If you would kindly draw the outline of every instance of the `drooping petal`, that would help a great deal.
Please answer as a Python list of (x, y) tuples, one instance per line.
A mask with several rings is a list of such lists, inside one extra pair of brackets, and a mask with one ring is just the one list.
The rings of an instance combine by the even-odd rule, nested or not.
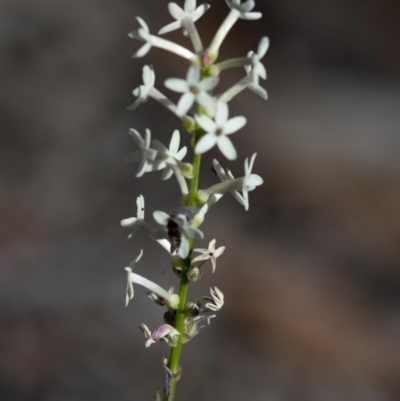
[(195, 149), (195, 153), (197, 154), (201, 154), (206, 152), (212, 148), (213, 147), (214, 147), (217, 142), (217, 137), (212, 133), (208, 133), (202, 137), (196, 145)]
[(233, 145), (232, 141), (227, 136), (223, 136), (221, 135), (218, 139), (218, 140), (217, 144), (221, 152), (226, 158), (230, 160), (234, 160), (237, 158), (237, 154), (236, 150)]

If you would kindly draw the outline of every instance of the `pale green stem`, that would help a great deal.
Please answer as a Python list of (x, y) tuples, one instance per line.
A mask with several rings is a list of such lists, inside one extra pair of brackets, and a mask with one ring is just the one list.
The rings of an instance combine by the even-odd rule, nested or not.
[[(185, 314), (189, 285), (189, 281), (187, 277), (187, 272), (191, 264), (191, 254), (193, 247), (193, 238), (189, 238), (189, 244), (190, 248), (189, 255), (185, 260), (182, 268), (179, 291), (179, 303), (176, 315), (175, 327), (181, 335), (179, 336), (177, 345), (171, 349), (168, 367), (172, 372), (173, 376), (171, 380), (171, 391), (169, 397), (164, 397), (164, 401), (173, 401), (175, 396), (176, 387), (180, 372), (180, 360), (183, 342), (183, 335), (185, 320)], [(196, 207), (196, 192), (197, 194), (200, 171), (201, 155), (197, 154), (194, 154), (193, 161), (193, 178), (191, 178), (188, 205), (192, 207)], [(194, 134), (194, 144), (201, 138), (201, 130), (196, 130)]]

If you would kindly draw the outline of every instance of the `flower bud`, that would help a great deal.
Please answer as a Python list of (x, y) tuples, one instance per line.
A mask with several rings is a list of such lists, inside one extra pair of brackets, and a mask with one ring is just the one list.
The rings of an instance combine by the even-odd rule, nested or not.
[(190, 268), (189, 269), (187, 273), (187, 277), (190, 282), (197, 282), (202, 276), (202, 272), (200, 267), (198, 266), (194, 266)]
[(175, 325), (176, 315), (176, 311), (174, 310), (170, 310), (166, 312), (165, 311), (164, 317), (164, 321), (165, 323), (170, 325), (173, 326)]
[(192, 164), (188, 163), (184, 163), (180, 162), (179, 165), (180, 168), (183, 175), (188, 179), (192, 179), (193, 177), (193, 168)]
[(196, 196), (196, 202), (199, 203), (203, 204), (207, 202), (209, 198), (210, 195), (208, 194), (207, 190), (198, 190)]

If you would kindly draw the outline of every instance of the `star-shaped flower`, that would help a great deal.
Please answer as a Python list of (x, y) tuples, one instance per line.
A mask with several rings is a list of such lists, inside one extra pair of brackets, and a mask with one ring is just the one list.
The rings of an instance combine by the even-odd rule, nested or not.
[(171, 90), (183, 94), (180, 99), (177, 105), (177, 112), (180, 117), (187, 113), (195, 101), (205, 108), (207, 110), (213, 113), (214, 111), (214, 101), (211, 95), (207, 93), (213, 89), (218, 84), (219, 80), (217, 77), (208, 77), (202, 80), (201, 79), (201, 75), (200, 68), (194, 65), (189, 67), (187, 74), (186, 80), (175, 78), (170, 78), (165, 81), (165, 86)]
[(196, 115), (195, 118), (198, 124), (205, 130), (206, 134), (200, 139), (195, 148), (195, 153), (200, 154), (204, 153), (217, 144), (220, 150), (228, 160), (232, 160), (236, 159), (237, 153), (231, 141), (227, 136), (241, 129), (246, 123), (246, 118), (242, 116), (238, 116), (228, 120), (229, 111), (228, 110), (228, 106), (225, 102), (219, 101), (216, 104), (215, 121), (204, 115)]
[(156, 211), (152, 214), (154, 218), (160, 225), (165, 226), (161, 229), (156, 231), (151, 236), (156, 239), (168, 238), (171, 244), (171, 252), (172, 254), (177, 250), (178, 256), (185, 260), (189, 253), (189, 246), (188, 237), (196, 239), (202, 239), (204, 236), (200, 230), (191, 226), (191, 224), (193, 217), (197, 211), (197, 208), (185, 207), (181, 207), (168, 214), (162, 211)]
[(152, 334), (149, 329), (144, 323), (138, 326), (144, 334), (147, 339), (148, 339), (145, 344), (146, 349), (152, 344), (161, 341), (165, 341), (168, 346), (172, 347), (176, 346), (178, 338), (180, 334), (175, 328), (167, 324), (160, 325)]
[(144, 219), (144, 199), (143, 195), (139, 195), (141, 196), (138, 196), (136, 201), (137, 205), (137, 217), (133, 217), (122, 220), (120, 224), (123, 227), (130, 230), (131, 232), (128, 236), (127, 240), (130, 240), (134, 234), (139, 228), (140, 226), (140, 221), (141, 223)]
[(183, 9), (175, 3), (168, 3), (168, 9), (172, 17), (178, 21), (176, 21), (171, 23), (162, 28), (158, 33), (160, 35), (173, 31), (182, 27), (182, 21), (186, 16), (186, 18), (190, 17), (194, 23), (197, 20), (210, 8), (210, 4), (203, 4), (196, 8), (196, 0), (185, 0), (185, 4)]
[(148, 26), (142, 18), (137, 16), (136, 18), (138, 21), (141, 27), (137, 30), (129, 33), (129, 37), (136, 39), (147, 42), (143, 45), (143, 46), (139, 48), (135, 54), (132, 56), (137, 58), (145, 56), (150, 50), (152, 46), (151, 41), (151, 36), (150, 31)]
[(255, 174), (250, 174), (253, 167), (255, 159), (257, 154), (255, 153), (251, 156), (250, 163), (248, 158), (245, 159), (244, 167), (245, 169), (245, 175), (243, 180), (242, 191), (244, 202), (246, 212), (249, 208), (248, 192), (254, 190), (256, 186), (263, 184), (263, 179), (259, 175)]
[(249, 87), (251, 90), (266, 100), (268, 97), (267, 92), (259, 84), (259, 76), (263, 79), (267, 79), (267, 74), (266, 70), (264, 66), (260, 61), (265, 55), (269, 47), (269, 37), (263, 37), (259, 43), (257, 53), (250, 51), (247, 56), (252, 59), (252, 66), (246, 66), (245, 69), (251, 80)]
[(141, 104), (147, 101), (149, 92), (154, 87), (155, 79), (155, 74), (152, 66), (144, 65), (142, 75), (143, 81), (143, 85), (138, 87), (133, 90), (133, 94), (138, 98), (132, 105), (127, 108), (127, 110), (133, 110), (137, 108)]
[(166, 166), (163, 163), (156, 160), (158, 151), (150, 147), (151, 139), (151, 133), (149, 129), (146, 129), (145, 137), (143, 139), (137, 130), (131, 129), (128, 131), (135, 141), (138, 146), (140, 150), (134, 152), (126, 156), (123, 160), (127, 163), (132, 163), (136, 162), (140, 160), (140, 162), (136, 176), (137, 177), (141, 177), (145, 172), (156, 171)]
[(224, 251), (226, 246), (222, 246), (217, 249), (215, 249), (216, 240), (214, 238), (209, 244), (208, 249), (194, 249), (194, 252), (197, 252), (201, 254), (197, 256), (192, 260), (192, 264), (195, 264), (197, 262), (203, 262), (209, 259), (211, 261), (212, 265), (212, 271), (214, 274), (216, 267), (216, 258), (220, 256)]
[(251, 12), (255, 5), (255, 2), (252, 0), (245, 1), (244, 3), (241, 3), (241, 0), (226, 0), (226, 2), (228, 6), (231, 10), (237, 10), (240, 14), (239, 18), (247, 20), (253, 20), (258, 19), (262, 17), (262, 13), (258, 12)]
[[(171, 140), (169, 146), (169, 150), (160, 142), (156, 139), (152, 141), (152, 147), (157, 150), (167, 155), (176, 160), (181, 161), (185, 156), (187, 152), (187, 147), (185, 146), (179, 150), (180, 140), (180, 135), (179, 130), (175, 130), (172, 135)], [(163, 169), (161, 179), (165, 180), (169, 179), (172, 175), (173, 171), (168, 161), (158, 167)]]

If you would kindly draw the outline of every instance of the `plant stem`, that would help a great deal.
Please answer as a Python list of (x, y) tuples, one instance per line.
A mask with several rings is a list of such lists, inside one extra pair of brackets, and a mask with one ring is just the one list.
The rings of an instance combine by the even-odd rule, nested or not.
[[(180, 374), (180, 360), (183, 342), (183, 335), (185, 320), (185, 314), (187, 301), (187, 297), (189, 286), (189, 282), (187, 278), (187, 270), (189, 269), (191, 262), (191, 254), (193, 247), (193, 238), (189, 238), (189, 248), (190, 246), (189, 256), (185, 259), (181, 274), (179, 292), (179, 304), (176, 316), (175, 327), (181, 334), (178, 339), (177, 345), (171, 349), (171, 351), (168, 366), (172, 373), (170, 392), (169, 396), (164, 395), (164, 401), (173, 401), (175, 396), (176, 387)], [(196, 206), (196, 195), (198, 187), (200, 171), (201, 155), (197, 154), (194, 154), (193, 159), (193, 177), (190, 183), (189, 198), (189, 206), (194, 207)], [(194, 143), (195, 145), (202, 135), (201, 129), (196, 129), (194, 133)]]

